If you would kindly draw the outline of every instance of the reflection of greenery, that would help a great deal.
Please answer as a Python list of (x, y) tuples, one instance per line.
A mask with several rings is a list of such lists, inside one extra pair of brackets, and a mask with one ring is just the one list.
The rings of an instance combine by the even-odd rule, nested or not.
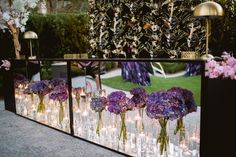
[(41, 79), (44, 80), (51, 80), (52, 78), (52, 73), (51, 66), (50, 62), (45, 62), (44, 61), (43, 66), (41, 70)]
[(85, 75), (85, 71), (80, 68), (79, 69), (77, 65), (72, 65), (71, 68), (71, 77), (82, 76), (80, 75)]
[[(174, 73), (182, 71), (186, 69), (186, 64), (182, 63), (169, 63), (165, 62), (167, 63), (161, 63), (162, 66), (166, 74), (167, 73)], [(154, 66), (159, 68), (159, 66), (155, 63), (153, 63)]]
[(27, 23), (27, 29), (34, 31), (38, 34), (39, 38), (38, 40), (40, 57), (53, 58), (58, 58), (63, 57), (63, 55), (67, 53), (70, 54), (83, 53), (87, 53), (88, 45), (87, 37), (88, 35), (88, 21), (89, 19), (87, 14), (69, 13), (59, 13), (55, 14), (48, 14), (45, 16), (38, 14), (32, 14), (29, 19)]
[[(144, 87), (148, 92), (149, 93), (154, 92), (158, 90), (164, 89), (168, 89), (172, 87), (177, 86), (182, 87), (188, 89), (192, 91), (197, 104), (200, 105), (200, 102), (201, 78), (200, 76), (188, 77), (183, 77), (185, 76), (180, 77), (168, 78), (167, 79), (153, 76), (151, 76), (151, 86), (144, 86)], [(102, 79), (102, 84), (103, 84), (116, 89), (119, 89), (127, 91), (131, 90), (132, 88), (140, 86), (140, 85), (124, 81), (121, 76), (117, 76), (115, 77), (114, 77), (106, 79)]]
[(112, 69), (116, 66), (116, 62), (105, 62), (104, 65), (104, 69), (101, 69), (105, 71), (110, 71)]

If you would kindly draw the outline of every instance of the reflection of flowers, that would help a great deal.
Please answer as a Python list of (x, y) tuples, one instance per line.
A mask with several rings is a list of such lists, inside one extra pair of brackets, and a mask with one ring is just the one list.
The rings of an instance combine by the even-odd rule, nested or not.
[(80, 108), (80, 95), (83, 91), (83, 88), (79, 87), (77, 88), (73, 88), (72, 93), (74, 94), (77, 104), (79, 110)]
[(130, 92), (133, 96), (132, 95), (131, 101), (133, 101), (135, 105), (136, 109), (137, 107), (139, 111), (139, 115), (141, 118), (141, 132), (145, 131), (144, 130), (143, 117), (143, 110), (146, 104), (145, 104), (147, 96), (148, 95), (145, 89), (141, 87), (136, 87), (138, 88), (133, 88)]
[(236, 58), (235, 58), (229, 54), (225, 52), (224, 52), (222, 56), (223, 60), (218, 62), (214, 60), (208, 60), (205, 67), (205, 75), (210, 78), (228, 78), (234, 80), (236, 80)]
[(59, 122), (61, 125), (62, 120), (63, 122), (64, 116), (64, 109), (63, 102), (64, 102), (68, 99), (68, 95), (67, 88), (65, 85), (58, 85), (58, 87), (57, 85), (49, 95), (49, 98), (55, 101), (59, 101), (60, 105), (59, 116)]
[(42, 80), (42, 81), (33, 82), (31, 86), (31, 90), (33, 93), (38, 95), (40, 100), (38, 107), (38, 110), (36, 111), (40, 112), (44, 112), (45, 110), (45, 104), (43, 102), (44, 96), (50, 92), (49, 83), (50, 82), (46, 80)]
[(177, 120), (177, 124), (175, 129), (174, 134), (177, 134), (179, 131), (180, 137), (180, 141), (182, 141), (185, 137), (185, 127), (183, 121), (183, 117), (192, 112), (196, 112), (197, 111), (197, 107), (193, 97), (193, 93), (190, 91), (189, 90), (178, 87), (174, 87), (168, 90), (169, 91), (173, 93), (179, 94), (183, 97), (178, 97), (180, 98), (182, 98), (178, 100), (182, 103), (181, 104), (185, 105), (184, 110), (180, 110), (179, 115), (180, 116)]
[(99, 113), (99, 118), (97, 127), (96, 132), (99, 136), (100, 134), (100, 126), (102, 123), (102, 111), (104, 110), (107, 103), (107, 99), (104, 97), (98, 97), (100, 98), (95, 97), (91, 99), (91, 101), (90, 106), (93, 111), (94, 109), (94, 111)]
[(110, 93), (108, 96), (108, 110), (113, 113), (118, 115), (119, 114), (120, 114), (121, 120), (121, 129), (119, 137), (120, 140), (121, 136), (123, 137), (123, 143), (125, 143), (127, 139), (126, 131), (125, 116), (125, 112), (133, 109), (135, 104), (128, 98), (127, 98), (125, 93), (121, 91), (117, 91)]

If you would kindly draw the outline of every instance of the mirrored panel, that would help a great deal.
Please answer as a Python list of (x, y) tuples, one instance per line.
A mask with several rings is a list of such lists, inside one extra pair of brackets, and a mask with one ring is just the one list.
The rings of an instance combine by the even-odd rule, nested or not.
[(67, 62), (55, 61), (20, 61), (18, 66), (15, 66), (14, 71), (15, 96), (16, 108), (16, 113), (39, 122), (61, 130), (70, 133), (69, 108), (69, 102), (68, 100), (69, 96), (67, 78)]
[[(74, 91), (74, 127), (75, 135), (96, 143), (133, 156), (162, 156), (166, 155), (175, 157), (184, 156), (190, 156), (195, 157), (199, 156), (200, 136), (201, 76), (201, 65), (197, 63), (167, 62), (126, 62), (104, 61), (100, 63), (100, 76), (99, 80), (102, 89), (85, 92), (87, 87), (79, 86), (72, 87), (80, 89)], [(85, 73), (85, 81), (91, 81), (92, 87), (96, 89), (96, 77), (87, 76), (92, 74)]]

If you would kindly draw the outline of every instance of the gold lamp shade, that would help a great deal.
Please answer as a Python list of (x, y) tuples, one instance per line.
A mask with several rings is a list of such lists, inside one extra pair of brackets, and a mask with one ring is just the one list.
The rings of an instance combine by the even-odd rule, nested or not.
[(203, 60), (204, 59), (214, 58), (214, 56), (210, 54), (208, 54), (209, 39), (210, 33), (210, 17), (224, 16), (222, 15), (224, 15), (223, 7), (222, 9), (221, 5), (215, 2), (211, 1), (206, 1), (208, 2), (204, 2), (195, 7), (193, 14), (196, 17), (202, 17), (206, 19), (206, 48), (205, 55), (202, 56)]
[(224, 14), (224, 13), (223, 9), (221, 5), (215, 2), (211, 1), (207, 1), (207, 2), (202, 3), (197, 6), (196, 7), (194, 10), (194, 11), (193, 15), (196, 16), (200, 17), (207, 16), (223, 16)]
[(26, 39), (38, 39), (38, 37), (36, 33), (32, 31), (28, 31), (24, 33), (23, 38)]
[(23, 37), (24, 39), (28, 39), (29, 41), (30, 52), (30, 56), (29, 59), (35, 59), (36, 57), (37, 56), (33, 56), (32, 48), (32, 44), (31, 40), (34, 39), (38, 39), (38, 35), (34, 32), (32, 31), (28, 31), (24, 33)]

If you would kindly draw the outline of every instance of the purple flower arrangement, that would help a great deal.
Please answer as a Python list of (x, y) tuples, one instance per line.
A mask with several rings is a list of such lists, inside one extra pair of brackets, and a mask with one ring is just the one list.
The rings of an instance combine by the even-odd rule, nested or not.
[(146, 99), (148, 94), (147, 93), (145, 89), (141, 87), (136, 87), (138, 88), (132, 88), (134, 89), (130, 90), (130, 93), (133, 95), (131, 99), (135, 104), (135, 107), (139, 109), (140, 108), (144, 108), (145, 106)]
[(107, 98), (103, 97), (94, 97), (91, 99), (90, 108), (96, 112), (98, 112), (99, 118), (97, 127), (96, 132), (99, 136), (100, 134), (100, 126), (102, 123), (102, 112), (105, 108), (107, 104)]
[(125, 119), (125, 115), (126, 111), (130, 110), (134, 110), (133, 109), (135, 105), (134, 102), (129, 99), (124, 92), (120, 91), (116, 91), (111, 93), (108, 95), (108, 110), (112, 113), (116, 114), (117, 115), (119, 114), (121, 118), (121, 129), (119, 137), (120, 140), (121, 136), (123, 137), (123, 141), (124, 145), (126, 141), (127, 140)]
[(184, 127), (183, 120), (182, 118), (189, 113), (196, 111), (197, 107), (194, 101), (192, 92), (186, 89), (183, 89), (179, 87), (174, 87), (166, 91), (162, 90), (162, 91), (155, 92), (149, 95), (148, 96), (146, 102), (146, 110), (147, 116), (153, 119), (158, 119), (161, 129), (159, 136), (157, 139), (157, 143), (160, 143), (161, 155), (165, 151), (166, 151), (169, 139), (169, 137), (166, 130), (166, 127), (168, 120), (173, 120), (178, 119), (177, 121), (177, 125), (175, 131), (175, 135), (179, 130), (182, 134), (182, 138), (184, 134)]
[[(197, 107), (195, 102), (194, 100), (193, 93), (190, 91), (189, 90), (178, 87), (174, 87), (168, 90), (168, 91), (182, 96), (183, 97), (179, 100), (181, 105), (179, 106), (180, 110), (179, 115), (180, 116), (177, 120), (177, 124), (175, 130), (174, 129), (174, 134), (177, 134), (179, 132), (180, 137), (180, 141), (182, 141), (185, 137), (185, 127), (183, 121), (183, 117), (190, 113), (195, 112), (197, 111)], [(184, 108), (183, 110), (180, 108)]]
[(55, 87), (51, 93), (49, 95), (49, 99), (51, 99), (55, 101), (59, 101), (60, 105), (59, 114), (59, 123), (61, 124), (64, 118), (64, 109), (63, 102), (64, 102), (68, 99), (68, 95), (67, 86), (65, 85), (59, 84), (61, 85), (55, 86)]
[(51, 99), (55, 101), (59, 101), (61, 103), (67, 100), (68, 99), (68, 95), (67, 86), (63, 85), (59, 85), (55, 87), (51, 93), (50, 91), (49, 98), (50, 99)]
[(43, 102), (44, 96), (50, 92), (52, 90), (49, 87), (49, 81), (45, 80), (40, 81), (34, 82), (33, 82), (30, 87), (31, 87), (31, 90), (33, 93), (38, 95), (40, 100), (38, 107), (38, 110), (36, 111), (40, 112), (44, 112), (45, 110), (45, 104)]
[(226, 78), (234, 80), (236, 80), (236, 58), (235, 58), (228, 53), (224, 52), (221, 57), (222, 57), (223, 60), (222, 61), (208, 60), (205, 66), (205, 75), (210, 78), (212, 79), (215, 78)]
[(133, 110), (133, 109), (135, 105), (127, 96), (126, 98), (126, 94), (124, 92), (120, 91), (116, 91), (111, 93), (108, 95), (108, 110), (113, 113), (118, 115), (119, 114), (123, 112), (125, 112), (129, 110)]

